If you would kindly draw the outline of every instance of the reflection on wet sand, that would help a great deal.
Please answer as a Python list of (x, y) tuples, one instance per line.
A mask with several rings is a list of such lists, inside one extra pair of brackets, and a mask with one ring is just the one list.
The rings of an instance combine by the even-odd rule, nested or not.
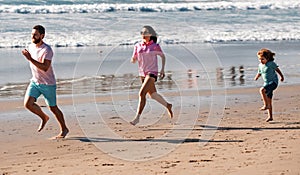
[[(124, 74), (122, 75), (103, 75), (95, 76), (92, 78), (88, 78), (84, 79), (81, 81), (77, 81), (70, 84), (73, 88), (73, 93), (78, 94), (93, 93), (97, 93), (118, 92), (127, 91), (125, 92), (132, 91), (137, 91), (140, 89), (141, 85), (140, 77), (135, 74)], [(167, 88), (172, 89), (173, 83), (174, 85), (172, 78), (172, 72), (168, 72), (167, 71), (166, 76), (163, 80), (159, 79), (157, 81), (157, 87), (161, 89), (162, 88)], [(62, 87), (58, 89), (62, 90)], [(59, 91), (57, 92), (61, 92), (63, 91)]]
[[(239, 85), (243, 85), (245, 82), (245, 70), (243, 66), (239, 66), (238, 73), (233, 65), (232, 67), (228, 68), (217, 67), (215, 71), (209, 72), (201, 70), (190, 69), (179, 71), (167, 71), (164, 79), (158, 79), (156, 83), (158, 89), (170, 90), (179, 91), (177, 90), (199, 89), (208, 89), (213, 86), (224, 87), (229, 81), (231, 86), (236, 86), (239, 80)], [(116, 75), (104, 75), (86, 76), (78, 78), (68, 79), (57, 79), (57, 95), (83, 94), (99, 94), (116, 92), (120, 93), (125, 92), (135, 92), (139, 90), (141, 85), (140, 78), (136, 74), (132, 73), (126, 73), (128, 74)], [(0, 97), (7, 97), (12, 98), (19, 97), (23, 97), (25, 93), (26, 87), (28, 84), (28, 82), (24, 83), (8, 84), (0, 88)]]
[(230, 80), (229, 81), (231, 86), (235, 86), (237, 85), (237, 81), (239, 81), (239, 85), (244, 85), (245, 83), (245, 70), (243, 65), (239, 66), (239, 73), (236, 73), (236, 69), (235, 66), (230, 67), (227, 73), (226, 69), (224, 74), (224, 69), (220, 67), (216, 68), (216, 76), (217, 84), (220, 85), (224, 85), (224, 81)]
[(188, 89), (191, 89), (195, 87), (196, 85), (197, 87), (197, 79), (198, 77), (196, 71), (191, 69), (188, 69), (187, 74), (188, 78), (187, 76), (187, 85)]
[(245, 75), (244, 74), (245, 70), (243, 66), (241, 65), (239, 68), (240, 75), (239, 80), (240, 80), (240, 84), (243, 85), (245, 84)]
[(219, 86), (224, 85), (224, 79), (223, 68), (219, 67), (217, 68), (216, 69), (216, 77), (217, 83)]

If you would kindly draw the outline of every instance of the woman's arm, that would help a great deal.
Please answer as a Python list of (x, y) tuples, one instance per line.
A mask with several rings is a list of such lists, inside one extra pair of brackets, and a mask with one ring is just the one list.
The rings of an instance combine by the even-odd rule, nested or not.
[(160, 74), (160, 78), (163, 79), (165, 77), (165, 73), (164, 70), (165, 66), (166, 58), (164, 54), (161, 54), (160, 56), (162, 61)]
[(136, 57), (132, 57), (130, 62), (133, 63), (135, 63), (137, 59)]

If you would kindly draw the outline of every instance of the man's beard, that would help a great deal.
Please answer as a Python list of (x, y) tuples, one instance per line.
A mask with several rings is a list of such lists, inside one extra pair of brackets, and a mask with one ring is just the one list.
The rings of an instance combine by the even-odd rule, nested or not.
[(35, 44), (36, 44), (40, 42), (42, 40), (40, 38), (36, 39), (34, 37), (33, 42)]

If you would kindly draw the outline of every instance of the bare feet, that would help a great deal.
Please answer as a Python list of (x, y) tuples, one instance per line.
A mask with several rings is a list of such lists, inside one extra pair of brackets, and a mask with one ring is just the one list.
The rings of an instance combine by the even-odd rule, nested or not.
[(264, 106), (259, 109), (262, 111), (269, 109), (271, 107), (265, 106)]
[(49, 119), (49, 118), (47, 115), (44, 120), (43, 118), (38, 129), (38, 132), (40, 132), (44, 127)]
[(135, 125), (138, 123), (139, 123), (139, 117), (137, 117), (132, 121), (131, 120), (130, 124)]
[(173, 105), (168, 103), (167, 106), (168, 113), (171, 119), (173, 118), (172, 106)]
[(62, 130), (60, 134), (55, 137), (55, 139), (65, 138), (65, 136), (69, 133), (69, 129), (67, 128), (63, 130), (63, 132)]
[(273, 118), (268, 118), (267, 117), (266, 122), (273, 121)]

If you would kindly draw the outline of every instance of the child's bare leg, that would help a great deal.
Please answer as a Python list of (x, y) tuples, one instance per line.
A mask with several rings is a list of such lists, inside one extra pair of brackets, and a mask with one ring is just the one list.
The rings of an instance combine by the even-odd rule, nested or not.
[(268, 102), (268, 98), (265, 92), (266, 91), (263, 87), (260, 89), (260, 93), (264, 103), (264, 106), (259, 109), (262, 110), (267, 110), (269, 108), (268, 104), (267, 100)]
[(272, 121), (273, 120), (272, 109), (272, 99), (268, 97), (267, 98), (267, 103), (269, 107), (268, 110), (268, 119), (267, 117), (266, 122)]
[(41, 122), (37, 131), (40, 132), (44, 127), (49, 119), (49, 118), (41, 109), (35, 102), (36, 101), (34, 97), (26, 96), (28, 97), (25, 97), (24, 103), (24, 107), (26, 108), (33, 113), (40, 117), (42, 121)]

